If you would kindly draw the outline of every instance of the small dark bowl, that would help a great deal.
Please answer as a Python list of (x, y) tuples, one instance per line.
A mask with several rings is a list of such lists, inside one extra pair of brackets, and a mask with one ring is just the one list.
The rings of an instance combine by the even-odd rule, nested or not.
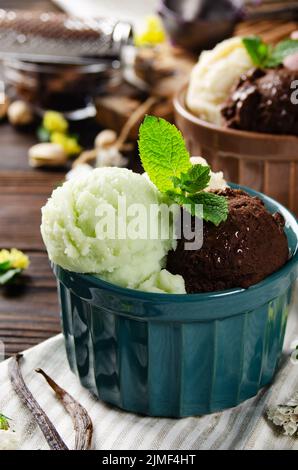
[(188, 19), (183, 17), (183, 1), (179, 0), (161, 0), (158, 11), (163, 21), (166, 30), (170, 38), (175, 45), (180, 46), (190, 51), (197, 52), (203, 49), (213, 47), (219, 42), (229, 37), (233, 34), (235, 26), (239, 18), (239, 12), (231, 4), (223, 5), (217, 10), (211, 11), (201, 18)]
[(97, 96), (105, 92), (108, 84), (117, 83), (120, 79), (120, 62), (116, 60), (111, 63), (109, 61), (91, 64), (63, 64), (37, 63), (15, 59), (6, 59), (3, 63), (3, 69), (7, 92), (11, 99), (21, 99), (29, 102), (37, 113), (41, 115), (48, 109), (55, 110), (63, 113), (67, 119), (74, 121), (96, 116), (96, 112), (94, 100)]

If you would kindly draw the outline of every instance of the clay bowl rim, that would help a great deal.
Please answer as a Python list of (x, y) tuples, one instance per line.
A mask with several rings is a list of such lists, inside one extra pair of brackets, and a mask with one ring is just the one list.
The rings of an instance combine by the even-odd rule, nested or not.
[(208, 122), (198, 117), (188, 110), (185, 101), (185, 97), (187, 89), (190, 84), (187, 83), (178, 91), (174, 98), (173, 102), (175, 110), (178, 113), (185, 119), (202, 128), (204, 128), (222, 135), (227, 135), (231, 137), (237, 138), (241, 138), (252, 139), (262, 141), (275, 141), (280, 142), (295, 143), (298, 147), (298, 137), (291, 135), (280, 135), (265, 133), (261, 133), (250, 131), (245, 131), (234, 129), (225, 128)]

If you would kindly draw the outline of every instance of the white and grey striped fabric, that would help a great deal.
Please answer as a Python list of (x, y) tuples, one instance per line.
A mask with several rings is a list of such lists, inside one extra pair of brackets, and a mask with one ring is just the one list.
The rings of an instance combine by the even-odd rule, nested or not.
[[(282, 363), (272, 386), (264, 389), (254, 398), (233, 409), (207, 416), (187, 418), (178, 420), (173, 419), (142, 417), (113, 408), (96, 399), (86, 390), (82, 388), (78, 380), (69, 369), (66, 358), (62, 335), (57, 336), (25, 352), (22, 368), (26, 383), (43, 408), (55, 424), (68, 446), (72, 449), (74, 437), (71, 421), (41, 376), (33, 372), (36, 367), (42, 368), (86, 407), (93, 421), (95, 430), (93, 448), (105, 450), (159, 450), (244, 449), (298, 449), (298, 438), (288, 437), (277, 432), (265, 418), (265, 410), (270, 406), (287, 402), (293, 392), (298, 389), (298, 367), (290, 363), (290, 345), (294, 338), (298, 338), (298, 299), (296, 294), (296, 301), (290, 314)], [(7, 375), (7, 361), (0, 363), (0, 411), (11, 418), (20, 440), (20, 449), (49, 449), (40, 430), (12, 390)]]

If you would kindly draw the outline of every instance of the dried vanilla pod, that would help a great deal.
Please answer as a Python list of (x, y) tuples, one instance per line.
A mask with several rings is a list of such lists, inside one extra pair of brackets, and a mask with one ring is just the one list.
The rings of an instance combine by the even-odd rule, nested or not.
[(42, 375), (48, 383), (55, 393), (57, 397), (61, 402), (65, 409), (70, 415), (72, 419), (74, 425), (75, 435), (75, 450), (88, 450), (91, 448), (93, 431), (93, 426), (92, 421), (86, 409), (69, 394), (63, 389), (41, 369), (39, 368), (35, 371)]
[(23, 357), (22, 354), (17, 354), (9, 360), (8, 369), (8, 373), (13, 389), (24, 404), (31, 413), (41, 430), (49, 446), (53, 450), (68, 450), (68, 448), (57, 431), (55, 427), (33, 396), (27, 387), (25, 383), (20, 369), (19, 360)]

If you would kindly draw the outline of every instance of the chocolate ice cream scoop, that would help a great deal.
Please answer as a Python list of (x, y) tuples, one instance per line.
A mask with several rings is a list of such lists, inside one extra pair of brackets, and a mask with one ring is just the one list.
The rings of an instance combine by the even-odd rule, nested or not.
[(298, 79), (298, 71), (288, 69), (284, 67), (264, 70), (259, 69), (255, 69), (242, 76), (227, 101), (222, 110), (222, 115), (225, 121), (226, 127), (242, 130), (273, 134), (294, 135), (298, 136), (298, 107), (292, 99), (293, 93), (293, 82)]
[(228, 189), (216, 193), (228, 198), (229, 215), (226, 221), (217, 226), (204, 222), (203, 247), (196, 251), (185, 251), (185, 239), (178, 240), (178, 245), (175, 251), (169, 252), (167, 260), (167, 268), (171, 273), (183, 275), (185, 281), (187, 293), (194, 293), (215, 291), (238, 287), (247, 288), (259, 282), (282, 267), (287, 262), (289, 254), (287, 238), (284, 232), (284, 220), (281, 214), (277, 213), (273, 215), (269, 213), (260, 199), (249, 195), (245, 191)]

